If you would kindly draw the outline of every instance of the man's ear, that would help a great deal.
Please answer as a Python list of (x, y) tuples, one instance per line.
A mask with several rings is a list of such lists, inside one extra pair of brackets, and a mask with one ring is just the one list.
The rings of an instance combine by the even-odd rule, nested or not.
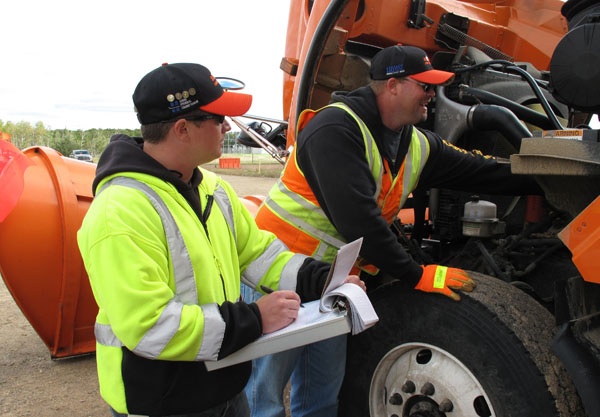
[(183, 119), (178, 119), (174, 124), (172, 128), (175, 135), (179, 140), (185, 141), (189, 141), (189, 135), (188, 131), (189, 123), (187, 120)]
[(387, 90), (391, 92), (393, 94), (397, 94), (398, 90), (400, 86), (400, 81), (396, 78), (391, 78), (387, 79), (386, 86)]

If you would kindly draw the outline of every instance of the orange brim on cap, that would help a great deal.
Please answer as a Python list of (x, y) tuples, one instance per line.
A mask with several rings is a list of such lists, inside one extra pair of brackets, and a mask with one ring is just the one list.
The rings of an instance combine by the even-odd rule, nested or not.
[(434, 85), (450, 83), (454, 78), (454, 73), (438, 70), (432, 70), (434, 69), (416, 74), (410, 75), (409, 77), (421, 82)]
[(216, 100), (206, 105), (199, 107), (201, 109), (207, 112), (220, 115), (229, 116), (240, 116), (246, 113), (250, 107), (252, 102), (252, 96), (248, 94), (238, 93), (228, 91), (224, 91), (222, 95)]

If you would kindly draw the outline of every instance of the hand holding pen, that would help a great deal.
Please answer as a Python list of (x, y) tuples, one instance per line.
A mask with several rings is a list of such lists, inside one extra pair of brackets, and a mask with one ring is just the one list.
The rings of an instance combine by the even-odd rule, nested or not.
[(263, 334), (269, 333), (280, 329), (292, 323), (297, 317), (300, 306), (300, 297), (296, 292), (289, 290), (274, 291), (270, 288), (265, 286), (261, 286), (261, 290), (267, 294), (256, 301), (261, 315), (262, 322)]
[[(264, 285), (260, 285), (261, 290), (266, 294), (270, 294), (272, 293), (276, 291)], [(300, 302), (300, 307), (303, 308), (304, 308), (304, 306), (302, 302)]]

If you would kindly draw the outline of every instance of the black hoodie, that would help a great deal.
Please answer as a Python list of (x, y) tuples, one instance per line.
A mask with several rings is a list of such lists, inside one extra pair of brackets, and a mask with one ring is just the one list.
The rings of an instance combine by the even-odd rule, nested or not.
[[(317, 114), (297, 136), (297, 162), (317, 200), (329, 219), (347, 242), (363, 236), (361, 256), (370, 263), (413, 288), (417, 284), (422, 274), (422, 269), (408, 254), (398, 242), (388, 223), (384, 220), (373, 196), (376, 189), (376, 184), (365, 157), (365, 150), (363, 136), (355, 120), (345, 111), (338, 108), (326, 108)], [(509, 164), (501, 163), (495, 158), (460, 149), (448, 144), (433, 132), (421, 130), (427, 137), (430, 147), (429, 157), (418, 182), (417, 190), (425, 190), (435, 187), (467, 191), (514, 195), (533, 193), (540, 194), (540, 189), (533, 180), (511, 174)], [(392, 171), (396, 175), (407, 153), (412, 134), (413, 126), (406, 126), (398, 132), (389, 129), (382, 123), (374, 93), (370, 87), (363, 87), (348, 93), (333, 93), (332, 102), (341, 102), (349, 106), (367, 126), (374, 138), (382, 157), (388, 161)]]
[[(123, 346), (122, 371), (129, 413), (149, 415), (156, 414), (178, 414), (202, 411), (230, 399), (244, 388), (250, 373), (251, 364), (248, 362), (208, 373), (202, 362), (184, 362), (151, 360), (136, 355)], [(113, 136), (99, 161), (93, 185), (94, 194), (100, 181), (110, 175), (122, 172), (136, 172), (152, 175), (173, 184), (191, 206), (202, 223), (202, 210), (198, 188), (202, 181), (202, 172), (196, 168), (189, 183), (184, 183), (180, 178), (182, 174), (167, 169), (160, 163), (143, 151), (143, 142), (141, 138), (132, 138), (123, 134)], [(262, 321), (258, 307), (255, 303), (247, 304), (243, 302), (225, 302), (218, 307), (226, 325), (224, 337), (219, 353), (220, 359), (234, 352), (262, 335)], [(319, 298), (330, 268), (329, 264), (307, 257), (298, 273), (296, 290), (303, 301), (311, 301)]]

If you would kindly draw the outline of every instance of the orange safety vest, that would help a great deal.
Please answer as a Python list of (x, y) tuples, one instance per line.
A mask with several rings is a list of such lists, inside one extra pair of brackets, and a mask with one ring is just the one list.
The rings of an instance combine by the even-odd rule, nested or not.
[[(260, 228), (274, 232), (288, 247), (291, 251), (304, 254), (328, 262), (332, 262), (339, 248), (346, 243), (344, 239), (331, 223), (321, 208), (297, 163), (296, 156), (296, 148), (294, 148), (280, 178), (271, 190), (269, 195), (258, 210), (255, 220)], [(315, 111), (306, 110), (300, 115), (296, 132), (300, 132), (317, 113), (327, 107), (335, 107), (345, 110), (355, 119), (362, 133), (365, 146), (365, 157), (378, 187), (373, 196), (382, 212), (382, 217), (391, 225), (410, 194), (414, 190), (429, 155), (429, 144), (424, 134), (414, 128), (407, 154), (396, 176), (392, 175), (387, 161), (382, 158), (372, 135), (365, 124), (347, 105), (338, 102)], [(371, 265), (364, 265), (360, 259), (357, 267), (371, 274), (377, 273), (377, 269)]]

